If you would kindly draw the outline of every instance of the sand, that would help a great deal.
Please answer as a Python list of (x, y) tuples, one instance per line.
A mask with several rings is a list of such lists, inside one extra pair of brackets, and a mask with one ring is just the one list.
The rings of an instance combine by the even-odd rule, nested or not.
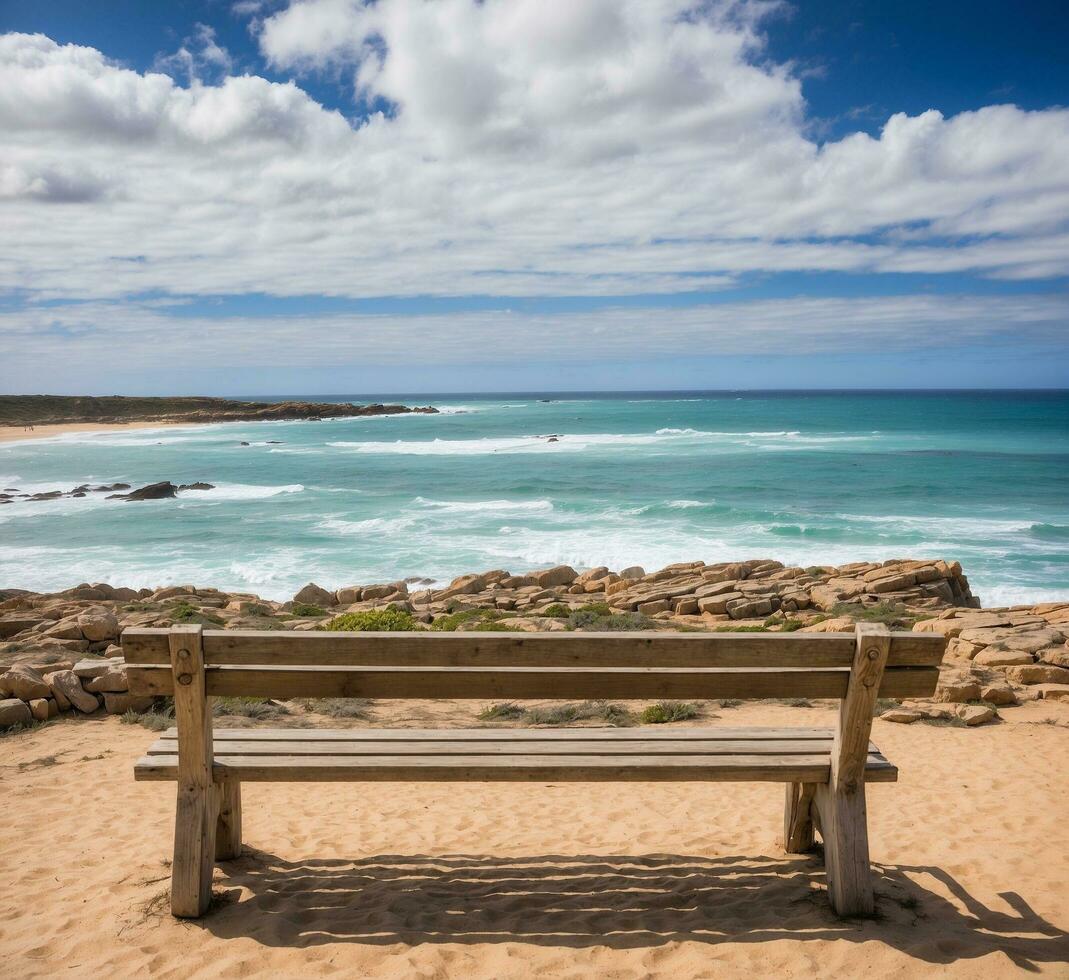
[(108, 423), (81, 423), (39, 424), (34, 426), (30, 432), (25, 426), (13, 425), (0, 425), (0, 443), (7, 443), (39, 440), (74, 433), (100, 433), (126, 431), (137, 429), (149, 429), (164, 428), (171, 425), (194, 425), (190, 422), (176, 423), (156, 421), (146, 422)]
[[(64, 721), (0, 741), (0, 971), (4, 976), (289, 977), (331, 975), (389, 977), (770, 977), (1069, 976), (1068, 732), (1064, 707), (1034, 703), (1013, 711), (1014, 720), (978, 729), (875, 723), (873, 739), (901, 769), (900, 783), (871, 786), (869, 800), (872, 853), (877, 869), (878, 918), (868, 922), (839, 921), (827, 907), (822, 866), (814, 857), (785, 857), (780, 848), (783, 787), (778, 784), (410, 784), (246, 785), (244, 793), (246, 855), (216, 870), (217, 907), (199, 922), (177, 922), (165, 911), (175, 792), (168, 784), (133, 782), (131, 766), (155, 735), (114, 718)], [(832, 725), (831, 709), (749, 705), (721, 713), (720, 724)], [(410, 704), (408, 724), (460, 711)]]

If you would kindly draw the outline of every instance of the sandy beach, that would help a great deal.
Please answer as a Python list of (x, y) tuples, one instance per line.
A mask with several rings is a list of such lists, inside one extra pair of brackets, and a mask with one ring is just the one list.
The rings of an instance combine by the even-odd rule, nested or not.
[[(1069, 853), (1062, 844), (1069, 807), (1066, 728), (1045, 722), (1054, 707), (1037, 702), (1019, 708), (1010, 721), (980, 729), (875, 722), (872, 739), (902, 769), (899, 783), (870, 786), (869, 819), (878, 901), (875, 921), (839, 921), (828, 908), (820, 860), (784, 855), (780, 844), (783, 788), (777, 784), (416, 784), (248, 785), (245, 789), (245, 854), (215, 871), (216, 908), (199, 922), (179, 922), (169, 916), (166, 901), (175, 794), (170, 785), (133, 782), (132, 764), (156, 735), (115, 719), (61, 722), (4, 740), (1, 774), (5, 804), (0, 815), (0, 961), (10, 976), (198, 976), (552, 977), (955, 976), (1069, 975), (1069, 920), (1065, 900)], [(748, 704), (702, 724), (831, 725), (831, 709)], [(441, 724), (478, 708), (470, 703), (410, 702), (396, 705), (387, 724)]]
[(126, 431), (137, 429), (155, 429), (178, 425), (188, 426), (195, 424), (190, 422), (172, 423), (157, 421), (144, 422), (110, 423), (82, 423), (38, 424), (29, 429), (25, 426), (14, 425), (0, 426), (0, 443), (32, 441), (75, 433), (100, 433)]

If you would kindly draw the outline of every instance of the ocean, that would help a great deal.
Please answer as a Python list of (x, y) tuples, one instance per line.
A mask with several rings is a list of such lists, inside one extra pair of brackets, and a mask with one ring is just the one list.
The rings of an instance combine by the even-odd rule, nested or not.
[[(148, 503), (107, 500), (103, 496), (0, 505), (0, 586), (53, 591), (89, 580), (135, 587), (190, 583), (284, 599), (309, 580), (329, 588), (419, 576), (440, 583), (469, 571), (503, 567), (515, 573), (555, 564), (660, 567), (675, 561), (766, 557), (801, 566), (904, 557), (958, 559), (987, 607), (1069, 597), (1069, 392), (676, 392), (666, 393), (375, 396), (438, 407), (442, 414), (299, 422), (235, 423), (67, 436), (0, 445), (0, 486), (35, 492), (92, 483), (210, 482), (216, 489)], [(367, 395), (309, 400), (368, 401)]]

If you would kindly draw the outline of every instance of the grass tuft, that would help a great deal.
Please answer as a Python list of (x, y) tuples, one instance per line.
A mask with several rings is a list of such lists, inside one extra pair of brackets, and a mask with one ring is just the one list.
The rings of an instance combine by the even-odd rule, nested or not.
[(700, 707), (694, 703), (675, 701), (661, 701), (653, 705), (650, 705), (641, 712), (640, 719), (644, 724), (662, 724), (692, 719), (698, 717), (701, 713)]
[(409, 612), (392, 607), (382, 609), (370, 610), (343, 614), (317, 626), (317, 630), (328, 631), (367, 631), (376, 632), (415, 631), (420, 628)]
[(615, 727), (625, 727), (634, 723), (634, 719), (630, 712), (621, 705), (601, 700), (592, 700), (579, 703), (567, 703), (544, 708), (529, 709), (526, 714), (526, 722), (532, 725), (561, 726), (587, 720), (599, 720)]
[(524, 717), (527, 713), (527, 709), (513, 702), (501, 702), (488, 706), (478, 713), (477, 718), (483, 721), (517, 720)]

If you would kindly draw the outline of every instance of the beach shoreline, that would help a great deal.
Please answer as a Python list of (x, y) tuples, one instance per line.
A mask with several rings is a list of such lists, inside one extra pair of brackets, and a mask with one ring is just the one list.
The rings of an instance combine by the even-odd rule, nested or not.
[(10, 444), (24, 442), (34, 442), (76, 433), (87, 434), (102, 434), (134, 430), (145, 430), (170, 428), (178, 426), (204, 425), (213, 423), (171, 422), (155, 420), (105, 423), (88, 422), (84, 423), (55, 423), (37, 424), (30, 428), (19, 425), (8, 425), (0, 426), (0, 444)]

